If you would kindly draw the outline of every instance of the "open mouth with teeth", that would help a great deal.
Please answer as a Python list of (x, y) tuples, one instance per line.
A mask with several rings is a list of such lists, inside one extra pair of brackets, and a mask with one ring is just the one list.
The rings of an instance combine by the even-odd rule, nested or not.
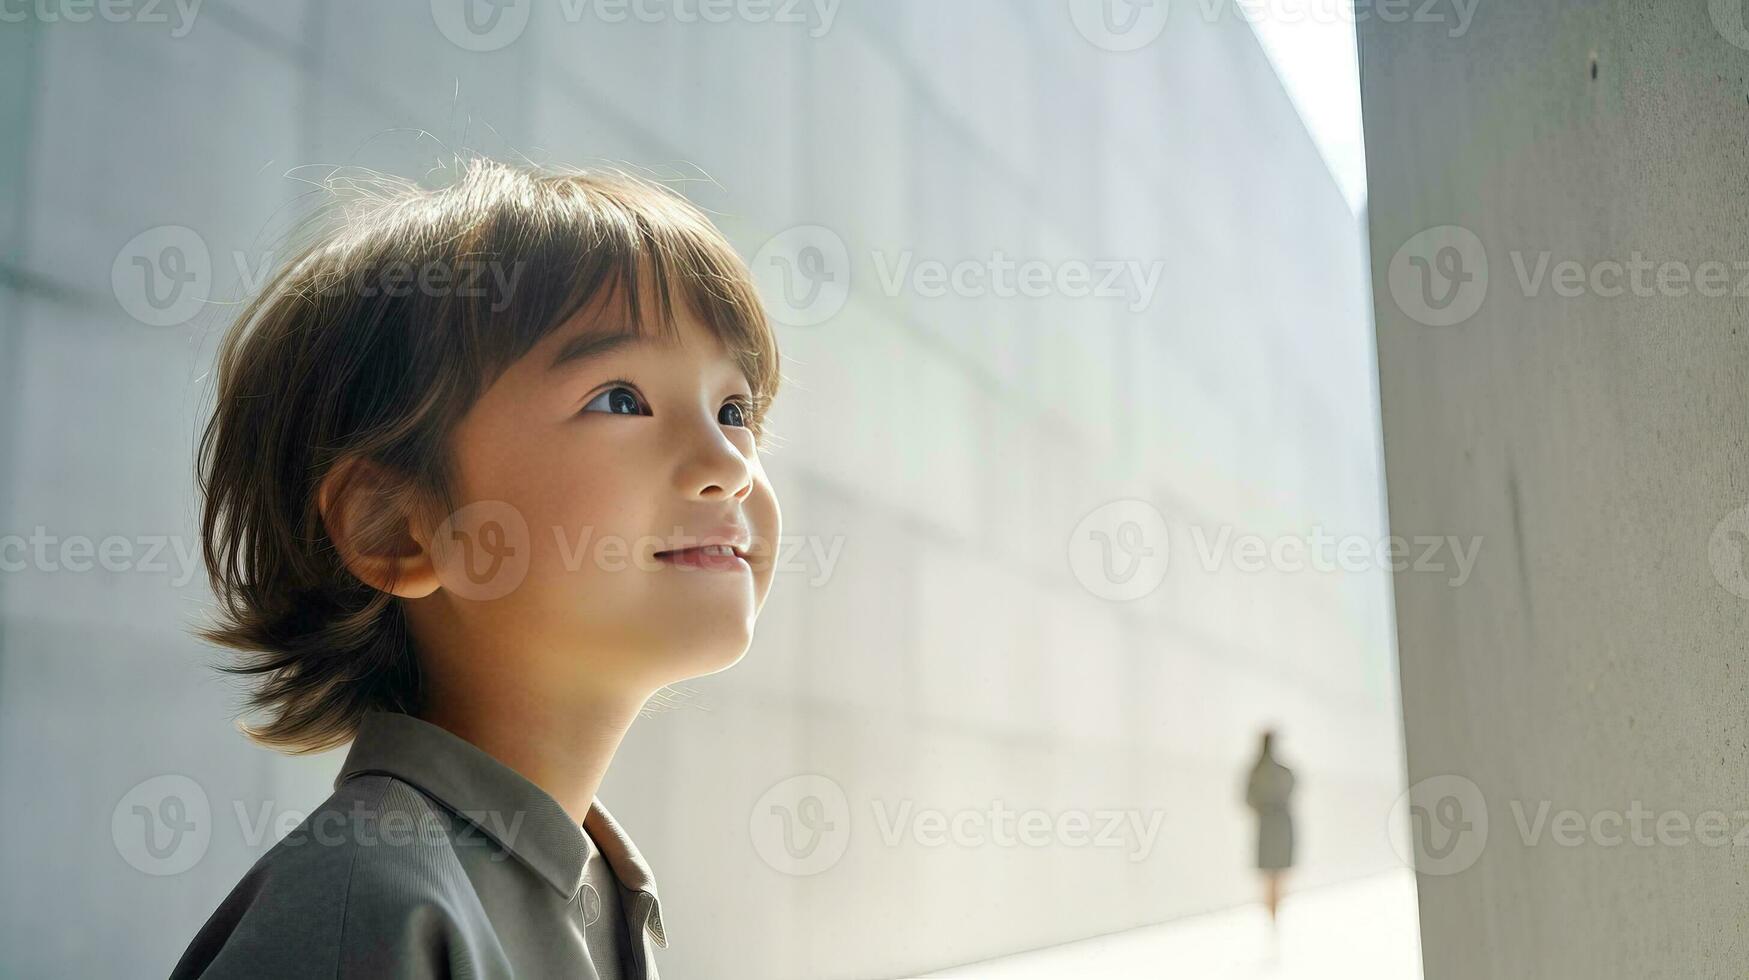
[(659, 561), (675, 567), (722, 571), (744, 570), (751, 568), (740, 551), (730, 545), (707, 545), (658, 552), (653, 556)]

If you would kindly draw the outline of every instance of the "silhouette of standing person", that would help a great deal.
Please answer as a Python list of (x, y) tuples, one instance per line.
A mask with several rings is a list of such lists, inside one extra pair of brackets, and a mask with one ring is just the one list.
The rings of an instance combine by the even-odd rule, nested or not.
[(1250, 772), (1245, 795), (1246, 803), (1257, 814), (1258, 836), (1256, 866), (1265, 876), (1265, 901), (1271, 922), (1275, 923), (1283, 875), (1293, 864), (1294, 837), (1292, 820), (1288, 804), (1294, 788), (1295, 778), (1291, 770), (1277, 761), (1273, 754), (1275, 733), (1272, 729), (1262, 732), (1260, 753)]

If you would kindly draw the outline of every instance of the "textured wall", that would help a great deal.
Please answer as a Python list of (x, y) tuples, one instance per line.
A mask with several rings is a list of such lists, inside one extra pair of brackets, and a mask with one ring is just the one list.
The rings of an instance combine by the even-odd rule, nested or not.
[(1391, 525), (1397, 533), (1478, 535), (1484, 540), (1474, 576), (1461, 589), (1410, 571), (1395, 577), (1409, 779), (1444, 777), (1411, 796), (1426, 814), (1420, 894), (1427, 978), (1740, 977), (1749, 954), (1741, 897), (1749, 862), (1745, 631), (1749, 616), (1743, 566), (1749, 475), (1744, 433), (1749, 397), (1749, 42), (1738, 3), (1484, 3), (1466, 31), (1452, 19), (1360, 24), (1374, 286)]
[[(1352, 877), (1392, 863), (1381, 826), (1401, 779), (1385, 575), (1202, 569), (1194, 535), (1379, 534), (1382, 506), (1362, 236), (1244, 21), (1177, 4), (1163, 33), (1133, 52), (1095, 46), (1064, 2), (844, 3), (831, 23), (683, 22), (565, 20), (563, 4), (537, 4), (527, 30), (486, 51), (451, 42), (426, 3), (208, 3), (187, 32), (151, 23), (8, 23), (4, 40), (35, 53), (0, 68), (19, 76), (2, 164), (23, 243), (0, 285), (5, 457), (0, 532), (195, 543), (190, 456), (223, 307), (165, 327), (145, 325), (121, 303), (111, 275), (139, 233), (187, 227), (212, 256), (211, 296), (229, 300), (270, 241), (329, 167), (351, 163), (418, 177), (462, 148), (571, 164), (622, 160), (715, 179), (685, 184), (751, 257), (786, 228), (825, 226), (851, 259), (848, 302), (822, 324), (781, 328), (790, 385), (777, 402), (770, 466), (789, 532), (841, 550), (828, 576), (818, 561), (780, 578), (752, 653), (734, 670), (690, 684), (683, 705), (635, 726), (601, 794), (655, 866), (671, 941), (662, 969), (676, 977), (861, 977), (912, 973), (1254, 899), (1249, 826), (1237, 794), (1258, 725), (1275, 720), (1302, 781), (1301, 885)], [(283, 826), (251, 845), (252, 821), (298, 814), (324, 797), (340, 757), (286, 760), (249, 746), (225, 724), (235, 696), (186, 633), (208, 595), (173, 552), (162, 571), (29, 566), (0, 577), (0, 778), (20, 831), (0, 836), (0, 975), (81, 976), (163, 973), (222, 895)], [(1125, 848), (883, 839), (880, 812), (986, 813), (996, 804), (1052, 814), (1112, 809), (1164, 820), (1142, 861)], [(882, 277), (909, 253), (914, 261), (1158, 262), (1153, 302), (883, 286)], [(1116, 602), (1074, 575), (1065, 554), (1083, 516), (1122, 497), (1144, 497), (1168, 519), (1172, 563), (1163, 585), (1143, 599)], [(820, 773), (845, 793), (837, 862), (803, 877), (762, 858), (756, 804), (773, 784)], [(175, 875), (142, 873), (129, 793), (162, 774), (186, 774), (211, 805), (199, 860)]]

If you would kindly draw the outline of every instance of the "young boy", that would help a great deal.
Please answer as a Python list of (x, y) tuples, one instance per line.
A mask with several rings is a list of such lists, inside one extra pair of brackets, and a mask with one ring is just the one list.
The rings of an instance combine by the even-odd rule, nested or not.
[(745, 653), (770, 584), (781, 515), (757, 453), (763, 418), (780, 379), (776, 345), (745, 266), (702, 213), (662, 186), (622, 175), (548, 173), (474, 159), (451, 186), (434, 192), (403, 184), (342, 208), (342, 221), (297, 251), (244, 310), (217, 355), (217, 406), (199, 445), (205, 555), (222, 616), (202, 636), (246, 653), (229, 671), (261, 678), (247, 705), (269, 717), (244, 733), (277, 750), (305, 754), (353, 741), (331, 797), (255, 864), (189, 945), (172, 976), (225, 978), (546, 977), (656, 978), (651, 946), (667, 946), (650, 869), (595, 795), (618, 745), (645, 702), (666, 684), (728, 668)]

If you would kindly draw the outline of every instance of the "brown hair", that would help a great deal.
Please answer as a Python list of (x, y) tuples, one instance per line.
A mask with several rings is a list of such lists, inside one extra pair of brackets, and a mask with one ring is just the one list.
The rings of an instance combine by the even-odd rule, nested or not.
[(237, 726), (259, 744), (290, 753), (318, 752), (349, 740), (365, 710), (420, 710), (420, 669), (396, 597), (363, 583), (347, 570), (325, 528), (316, 498), (324, 476), (340, 462), (365, 459), (404, 480), (393, 492), (452, 511), (449, 439), (455, 425), (493, 380), (552, 330), (592, 304), (622, 298), (637, 329), (646, 330), (639, 287), (649, 283), (663, 332), (676, 336), (672, 296), (684, 302), (737, 359), (753, 391), (750, 425), (757, 434), (780, 377), (776, 343), (744, 263), (701, 211), (664, 185), (619, 171), (547, 171), (476, 158), (462, 162), (452, 184), (435, 190), (375, 174), (358, 195), (341, 193), (298, 233), (311, 235), (247, 303), (217, 350), (215, 408), (201, 438), (197, 458), (204, 557), (218, 605), (216, 622), (197, 631), (200, 638), (244, 652), (223, 672), (260, 676), (245, 709), (271, 713), (266, 724)]

